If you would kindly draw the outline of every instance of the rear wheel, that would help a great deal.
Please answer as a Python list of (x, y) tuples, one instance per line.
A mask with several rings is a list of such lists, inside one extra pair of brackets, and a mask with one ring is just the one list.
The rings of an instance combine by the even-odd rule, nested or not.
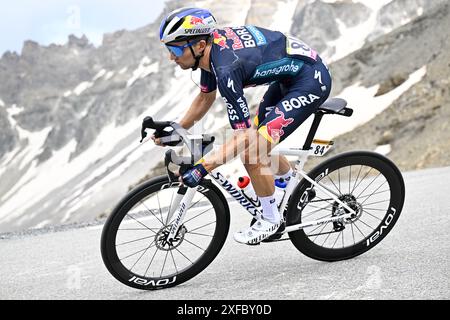
[(228, 205), (224, 203), (219, 190), (213, 184), (206, 180), (199, 186), (178, 233), (170, 244), (166, 239), (172, 225), (174, 216), (170, 220), (168, 212), (173, 212), (178, 200), (184, 195), (187, 189), (178, 183), (170, 183), (166, 177), (160, 177), (150, 181), (132, 191), (122, 200), (109, 217), (103, 229), (101, 241), (102, 258), (109, 271), (116, 279), (129, 286), (140, 289), (151, 290), (172, 287), (193, 278), (208, 266), (214, 259), (221, 249), (226, 239), (229, 228), (230, 220)]
[[(339, 155), (325, 162), (314, 169), (309, 173), (309, 177), (327, 188), (357, 213), (356, 217), (318, 225), (289, 233), (289, 237), (299, 251), (311, 258), (324, 261), (338, 261), (352, 258), (365, 252), (377, 245), (390, 231), (396, 223), (403, 208), (405, 193), (404, 181), (398, 168), (388, 159), (378, 154), (369, 152), (353, 152)], [(337, 217), (348, 213), (345, 209), (325, 193), (307, 181), (302, 179), (291, 197), (288, 209), (287, 220), (287, 225), (290, 226), (331, 217)]]

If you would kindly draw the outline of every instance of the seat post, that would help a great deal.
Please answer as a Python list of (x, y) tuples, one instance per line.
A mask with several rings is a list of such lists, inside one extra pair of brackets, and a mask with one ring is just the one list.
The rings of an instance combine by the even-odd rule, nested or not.
[(304, 145), (303, 148), (304, 151), (309, 151), (311, 148), (311, 146), (316, 134), (321, 121), (324, 115), (324, 113), (320, 112), (315, 113), (315, 115), (314, 120), (306, 140)]

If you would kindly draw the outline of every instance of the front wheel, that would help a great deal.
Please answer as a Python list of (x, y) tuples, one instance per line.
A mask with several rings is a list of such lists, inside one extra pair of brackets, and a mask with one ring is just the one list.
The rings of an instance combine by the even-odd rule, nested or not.
[(187, 189), (177, 182), (171, 184), (167, 177), (163, 176), (149, 181), (129, 193), (117, 206), (111, 214), (104, 225), (101, 239), (101, 252), (104, 263), (109, 271), (115, 278), (128, 286), (140, 289), (151, 290), (171, 287), (187, 281), (197, 275), (211, 263), (220, 251), (227, 237), (230, 221), (229, 209), (224, 197), (217, 188), (209, 180), (204, 180), (197, 190), (178, 233), (170, 243), (165, 241), (177, 213), (170, 215), (176, 208)]
[[(330, 159), (316, 167), (308, 174), (310, 178), (318, 182), (332, 192), (357, 213), (356, 217), (318, 225), (289, 233), (290, 239), (297, 249), (310, 258), (323, 261), (337, 261), (349, 259), (364, 253), (378, 244), (390, 231), (397, 221), (402, 210), (405, 196), (405, 188), (403, 179), (399, 170), (392, 161), (378, 154), (370, 152), (350, 152)], [(303, 179), (292, 194), (287, 213), (287, 225), (290, 226), (331, 217), (337, 217), (347, 213), (345, 209), (324, 192), (307, 181)]]

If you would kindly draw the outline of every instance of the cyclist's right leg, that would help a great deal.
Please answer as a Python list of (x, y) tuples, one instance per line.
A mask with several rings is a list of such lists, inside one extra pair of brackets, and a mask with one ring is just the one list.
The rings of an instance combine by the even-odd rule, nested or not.
[[(283, 85), (278, 82), (274, 82), (276, 83), (271, 84), (263, 97), (261, 101), (258, 109), (257, 114), (254, 119), (254, 124), (255, 128), (258, 128), (260, 123), (272, 112), (276, 105), (287, 93), (287, 89)], [(281, 155), (273, 156), (269, 158), (270, 162), (271, 160), (270, 167), (276, 178), (285, 177), (291, 173), (292, 169), (288, 160), (285, 156)]]

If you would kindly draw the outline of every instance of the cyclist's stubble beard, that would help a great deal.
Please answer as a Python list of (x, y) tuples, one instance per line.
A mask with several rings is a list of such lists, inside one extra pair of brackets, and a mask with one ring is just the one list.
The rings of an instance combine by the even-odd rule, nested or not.
[(186, 50), (187, 48), (184, 51), (183, 55), (180, 57), (178, 57), (174, 56), (176, 55), (170, 54), (170, 59), (175, 61), (181, 69), (186, 70), (190, 69), (194, 65), (195, 61), (190, 51), (191, 50)]

